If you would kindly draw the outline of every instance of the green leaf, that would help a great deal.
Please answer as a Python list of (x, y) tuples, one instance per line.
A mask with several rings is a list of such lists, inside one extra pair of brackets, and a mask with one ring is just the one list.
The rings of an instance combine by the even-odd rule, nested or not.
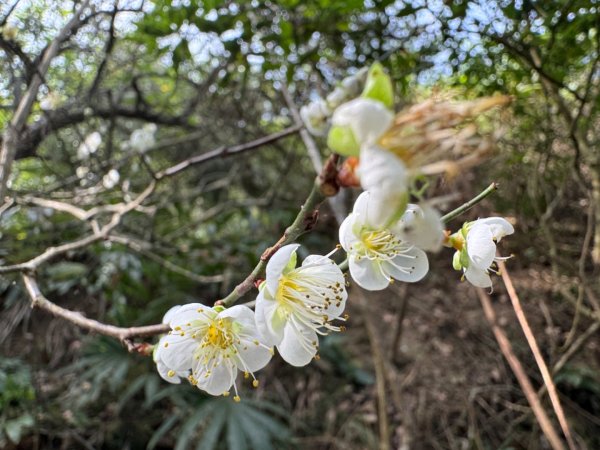
[(360, 147), (354, 136), (353, 132), (349, 127), (333, 126), (329, 132), (327, 140), (327, 145), (335, 152), (341, 155), (348, 156), (358, 156), (360, 151)]
[(392, 81), (389, 75), (385, 71), (384, 67), (380, 63), (376, 62), (370, 67), (364, 89), (361, 96), (367, 98), (377, 100), (383, 103), (387, 108), (392, 109), (394, 104), (394, 95)]
[(228, 399), (211, 402), (214, 406), (212, 412), (210, 422), (202, 432), (200, 441), (196, 447), (196, 450), (211, 450), (215, 449), (218, 443), (219, 437), (221, 434), (225, 425), (225, 421), (228, 413), (229, 407), (223, 404), (223, 401), (232, 401)]
[[(227, 436), (226, 434), (228, 448), (238, 450), (245, 450), (248, 448), (245, 435), (244, 430), (241, 425), (241, 421), (235, 409), (234, 410), (234, 413), (229, 415), (227, 426)], [(238, 405), (234, 405), (235, 408)]]
[(178, 415), (172, 414), (174, 415), (169, 416), (152, 435), (149, 441), (147, 446), (147, 450), (153, 450), (156, 446), (162, 437), (171, 429), (180, 418)]

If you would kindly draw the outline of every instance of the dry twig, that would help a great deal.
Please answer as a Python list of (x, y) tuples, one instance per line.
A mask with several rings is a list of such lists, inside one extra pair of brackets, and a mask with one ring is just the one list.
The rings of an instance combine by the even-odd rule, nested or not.
[(538, 422), (544, 434), (548, 440), (553, 450), (564, 450), (565, 448), (543, 407), (520, 361), (517, 357), (508, 338), (503, 330), (498, 323), (491, 301), (487, 293), (482, 289), (478, 287), (477, 292), (484, 311), (485, 316), (499, 345), (500, 349), (510, 366), (521, 387), (526, 398), (531, 407)]

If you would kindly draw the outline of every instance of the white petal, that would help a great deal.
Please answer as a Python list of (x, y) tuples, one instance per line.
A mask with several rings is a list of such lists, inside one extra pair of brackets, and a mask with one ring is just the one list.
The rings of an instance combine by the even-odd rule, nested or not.
[(258, 295), (256, 301), (255, 318), (258, 331), (263, 341), (268, 345), (277, 345), (283, 338), (283, 328), (285, 324), (285, 321), (281, 319), (277, 312), (278, 308), (278, 303), (271, 299), (265, 297), (266, 289), (263, 289)]
[(475, 286), (479, 287), (484, 288), (492, 287), (492, 282), (490, 277), (485, 271), (478, 268), (474, 266), (469, 266), (465, 272), (465, 276), (468, 281)]
[(316, 333), (313, 329), (303, 327), (299, 329), (295, 328), (290, 322), (285, 326), (284, 337), (281, 343), (276, 347), (284, 360), (293, 366), (299, 367), (307, 365), (313, 358), (317, 351), (317, 347), (311, 344), (319, 341)]
[(355, 225), (359, 217), (356, 213), (351, 213), (342, 223), (339, 230), (339, 239), (340, 243), (345, 251), (348, 252), (352, 246), (354, 244), (359, 241), (358, 237), (354, 232)]
[(384, 261), (381, 263), (383, 271), (395, 279), (404, 282), (416, 282), (422, 279), (427, 274), (429, 267), (427, 256), (425, 252), (418, 248), (414, 247), (403, 254), (398, 255), (389, 261)]
[[(338, 285), (341, 290), (337, 294), (342, 298), (337, 302), (331, 302), (330, 305), (324, 312), (329, 318), (333, 318), (339, 316), (345, 308), (345, 303), (348, 295), (345, 288), (345, 281), (344, 274), (334, 261), (321, 255), (309, 255), (303, 262), (301, 270), (301, 274), (311, 277), (315, 283), (324, 286), (334, 286)], [(336, 306), (338, 302), (340, 306)]]
[(190, 337), (177, 334), (171, 334), (173, 335), (168, 335), (161, 339), (161, 347), (158, 351), (160, 352), (158, 358), (163, 361), (165, 365), (176, 372), (189, 370), (192, 365), (193, 354), (198, 346), (198, 343)]
[(370, 225), (376, 227), (385, 226), (394, 215), (402, 213), (401, 209), (405, 206), (407, 196), (408, 180), (407, 170), (403, 162), (392, 153), (375, 145), (361, 147), (360, 161), (358, 172), (363, 189), (371, 192), (366, 222)]
[(158, 373), (164, 380), (172, 384), (180, 384), (181, 382), (181, 378), (176, 374), (173, 376), (169, 376), (169, 372), (171, 372), (171, 369), (166, 366), (162, 360), (158, 360), (156, 363)]
[(169, 324), (175, 314), (181, 307), (181, 305), (176, 305), (171, 308), (167, 311), (163, 317), (162, 322), (164, 324)]
[(198, 320), (202, 322), (206, 322), (217, 315), (213, 308), (199, 303), (191, 303), (182, 306), (172, 314), (169, 324), (173, 329), (177, 327), (185, 327), (187, 323)]
[(408, 172), (402, 160), (390, 152), (376, 145), (370, 145), (361, 147), (360, 156), (360, 162), (358, 168), (358, 173), (363, 189), (368, 190), (380, 190), (394, 192), (403, 192), (407, 190), (408, 184)]
[(402, 212), (406, 203), (407, 195), (407, 191), (402, 191), (398, 192), (381, 190), (372, 190), (370, 198), (368, 214), (366, 222), (371, 227), (377, 229), (387, 228), (389, 223)]
[(469, 230), (466, 238), (467, 250), (470, 261), (470, 266), (474, 265), (481, 270), (487, 270), (494, 260), (496, 250), (496, 246), (493, 240), (491, 228), (486, 224), (475, 222)]
[(255, 329), (255, 321), (254, 312), (248, 307), (244, 305), (236, 305), (226, 309), (218, 314), (216, 319), (223, 319), (228, 318), (232, 320), (240, 325), (245, 329)]
[(409, 243), (423, 250), (432, 251), (436, 251), (441, 248), (444, 236), (444, 229), (440, 214), (433, 208), (426, 205), (421, 206), (412, 204), (409, 204), (406, 211), (398, 223), (393, 227), (393, 231), (404, 241)]
[(209, 368), (210, 374), (207, 378), (206, 372), (202, 366), (200, 361), (196, 361), (195, 369), (193, 374), (196, 378), (198, 382), (197, 387), (212, 395), (221, 395), (225, 392), (230, 390), (235, 380), (238, 371), (232, 360), (228, 358), (222, 358), (216, 366)]
[(509, 235), (514, 233), (514, 228), (506, 219), (498, 217), (494, 217), (490, 218), (478, 219), (475, 223), (484, 224), (490, 227), (493, 238), (498, 242), (505, 236)]
[(270, 350), (259, 344), (257, 345), (253, 340), (259, 340), (259, 336), (255, 334), (254, 339), (242, 339), (240, 345), (239, 343), (236, 347), (239, 353), (234, 358), (239, 369), (251, 372), (254, 372), (261, 369), (266, 366), (273, 356)]
[(374, 261), (364, 258), (359, 259), (351, 256), (349, 260), (349, 268), (352, 279), (360, 286), (366, 290), (375, 291), (385, 289), (389, 284), (389, 278), (385, 276), (378, 261)]
[(300, 245), (298, 244), (290, 244), (280, 248), (269, 260), (266, 267), (266, 287), (272, 295), (275, 295), (279, 283), (279, 279), (293, 254)]
[(391, 125), (394, 117), (393, 113), (389, 110), (380, 102), (375, 100), (362, 98), (357, 98), (338, 107), (335, 111), (332, 117), (332, 124), (338, 126), (349, 126), (351, 129), (356, 139), (360, 144), (367, 143), (374, 143)]

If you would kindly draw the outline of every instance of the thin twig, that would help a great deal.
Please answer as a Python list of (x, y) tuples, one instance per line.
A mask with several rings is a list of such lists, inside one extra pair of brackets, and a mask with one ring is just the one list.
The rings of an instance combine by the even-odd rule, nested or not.
[(25, 272), (35, 271), (40, 265), (57, 256), (71, 251), (85, 247), (100, 240), (107, 238), (110, 232), (118, 225), (125, 214), (141, 205), (141, 203), (154, 191), (156, 184), (152, 181), (141, 194), (129, 203), (121, 204), (109, 222), (101, 228), (92, 234), (81, 239), (54, 247), (47, 248), (44, 252), (28, 261), (10, 266), (4, 266), (0, 267), (0, 274), (20, 271)]
[(500, 273), (518, 320), (535, 359), (542, 376), (544, 383), (547, 387), (550, 399), (562, 430), (567, 440), (570, 449), (575, 450), (576, 448), (571, 432), (554, 383), (551, 375), (545, 362), (533, 333), (524, 312), (519, 298), (517, 294), (509, 274), (503, 261), (499, 259), (498, 264)]
[(553, 450), (566, 450), (544, 409), (520, 361), (517, 357), (508, 338), (503, 330), (498, 323), (491, 301), (487, 293), (482, 289), (478, 287), (477, 291), (485, 316), (499, 345), (500, 349), (510, 366), (521, 387), (526, 398), (531, 407), (538, 422), (544, 434), (548, 440)]
[(265, 269), (268, 261), (273, 255), (278, 250), (283, 246), (293, 242), (300, 236), (313, 228), (318, 218), (318, 210), (321, 202), (332, 194), (328, 184), (330, 179), (334, 179), (337, 172), (337, 155), (331, 155), (324, 164), (322, 170), (316, 178), (309, 194), (293, 222), (285, 231), (279, 240), (271, 247), (265, 250), (261, 256), (259, 261), (253, 270), (246, 278), (246, 279), (236, 286), (229, 295), (214, 304), (228, 306), (233, 304), (254, 287), (254, 284)]
[[(282, 83), (282, 93), (289, 109), (295, 124), (301, 127), (299, 134), (306, 148), (315, 172), (321, 173), (323, 169), (322, 158), (321, 153), (315, 141), (304, 125), (296, 105), (285, 83)], [(342, 223), (346, 215), (346, 209), (343, 203), (343, 197), (338, 195), (328, 197), (329, 204), (338, 224)]]
[(298, 132), (302, 127), (298, 125), (294, 125), (278, 132), (269, 135), (246, 143), (228, 147), (224, 145), (213, 150), (187, 159), (156, 174), (156, 179), (158, 180), (175, 175), (191, 166), (203, 163), (216, 158), (223, 158), (239, 154), (261, 147)]
[(21, 132), (26, 123), (36, 98), (44, 77), (50, 66), (51, 62), (57, 54), (63, 41), (68, 37), (72, 30), (78, 26), (81, 19), (80, 17), (83, 11), (89, 5), (89, 0), (85, 0), (78, 8), (72, 17), (46, 49), (34, 74), (27, 90), (21, 99), (11, 120), (2, 138), (2, 146), (0, 152), (0, 198), (4, 198), (7, 184), (20, 137)]
[(317, 181), (314, 182), (312, 189), (294, 221), (285, 231), (282, 237), (278, 240), (276, 244), (263, 252), (258, 263), (246, 279), (236, 286), (229, 295), (222, 299), (217, 301), (216, 304), (228, 306), (233, 304), (254, 287), (255, 283), (266, 267), (267, 262), (278, 249), (296, 240), (301, 235), (312, 228), (318, 216), (318, 207), (320, 203), (324, 198), (320, 191), (320, 187)]
[(487, 188), (478, 195), (464, 204), (445, 215), (441, 219), (443, 223), (447, 223), (468, 210), (491, 194), (498, 189), (498, 183), (492, 182)]
[(87, 318), (81, 313), (69, 310), (59, 306), (47, 299), (41, 292), (35, 278), (31, 275), (23, 274), (23, 281), (32, 303), (32, 307), (43, 309), (80, 327), (97, 333), (115, 338), (123, 342), (128, 339), (136, 337), (143, 337), (152, 336), (165, 333), (169, 331), (170, 327), (164, 324), (160, 324), (145, 326), (124, 328), (102, 323), (92, 319)]

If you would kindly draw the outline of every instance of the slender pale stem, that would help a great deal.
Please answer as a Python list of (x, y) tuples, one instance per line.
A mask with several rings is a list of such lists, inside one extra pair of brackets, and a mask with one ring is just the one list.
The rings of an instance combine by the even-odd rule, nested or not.
[(492, 182), (485, 190), (475, 197), (454, 210), (450, 212), (442, 217), (442, 222), (447, 223), (457, 217), (471, 208), (475, 205), (480, 202), (492, 193), (498, 189), (498, 183)]
[(252, 289), (255, 283), (265, 270), (267, 262), (276, 251), (283, 246), (293, 242), (301, 235), (312, 228), (316, 220), (318, 207), (325, 197), (321, 192), (320, 184), (317, 179), (314, 184), (310, 193), (292, 224), (286, 229), (283, 235), (274, 246), (267, 249), (262, 255), (260, 260), (247, 278), (239, 284), (225, 297), (215, 303), (228, 307), (235, 303), (247, 292)]

